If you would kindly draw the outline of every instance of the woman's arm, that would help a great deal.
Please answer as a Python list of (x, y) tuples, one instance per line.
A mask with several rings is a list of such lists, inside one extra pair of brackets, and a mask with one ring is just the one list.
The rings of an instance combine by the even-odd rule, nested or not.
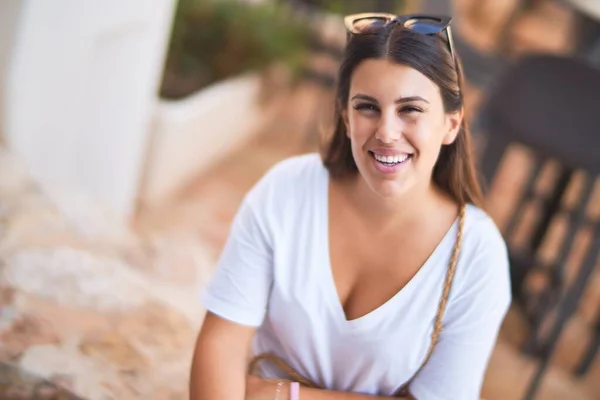
[[(274, 399), (277, 391), (277, 380), (266, 380), (256, 377), (247, 375), (248, 352), (251, 340), (256, 328), (242, 326), (223, 319), (208, 312), (197, 341), (192, 363), (190, 382), (190, 400), (257, 400)], [(300, 391), (302, 400), (359, 400), (392, 399), (391, 397), (380, 397), (334, 391), (315, 389), (303, 387)], [(282, 400), (289, 400), (289, 382), (285, 382), (278, 398)], [(397, 397), (393, 399), (403, 399)]]
[(403, 399), (408, 400), (413, 398), (411, 397), (389, 397), (373, 396), (351, 393), (308, 388), (302, 388), (301, 391), (301, 399), (304, 400), (371, 400), (398, 399), (402, 400)]
[(265, 214), (270, 210), (268, 201), (264, 199), (268, 182), (263, 180), (247, 196), (242, 203), (233, 221), (227, 241), (222, 252), (216, 269), (201, 298), (202, 304), (208, 312), (198, 337), (192, 363), (190, 386), (190, 400), (245, 400), (245, 384), (250, 343), (256, 329), (262, 322), (266, 313), (271, 286), (273, 282), (273, 252), (269, 221)]
[[(302, 387), (300, 390), (300, 400), (378, 400), (393, 399), (400, 400), (404, 399), (407, 400), (414, 399), (411, 397), (387, 397), (367, 395), (347, 392), (334, 391)], [(256, 377), (250, 376), (247, 381), (248, 395), (247, 400), (255, 399), (275, 399), (277, 387), (277, 381), (269, 380), (265, 380)], [(290, 393), (289, 382), (286, 381), (278, 397), (279, 400), (290, 400)]]
[(248, 353), (251, 340), (256, 328), (236, 324), (223, 319), (209, 312), (207, 314), (198, 337), (192, 363), (190, 382), (190, 400), (245, 400)]

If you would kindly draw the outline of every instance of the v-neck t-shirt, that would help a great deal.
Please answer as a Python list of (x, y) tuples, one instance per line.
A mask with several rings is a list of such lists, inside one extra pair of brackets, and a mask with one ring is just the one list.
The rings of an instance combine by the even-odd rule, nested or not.
[[(407, 285), (382, 305), (362, 317), (347, 321), (333, 278), (329, 254), (328, 199), (329, 174), (317, 153), (290, 157), (272, 167), (246, 195), (236, 215), (214, 274), (202, 297), (202, 302), (208, 311), (234, 323), (257, 328), (252, 345), (252, 354), (272, 353), (283, 359), (299, 373), (327, 389), (390, 397), (416, 373), (426, 356), (458, 228), (458, 220), (452, 225), (434, 251)], [(505, 242), (493, 221), (485, 212), (473, 205), (467, 205), (461, 250), (443, 321), (442, 333), (430, 359), (410, 384), (410, 391), (418, 400), (478, 399), (484, 375), (500, 327), (511, 301), (508, 258)], [(260, 365), (264, 377), (285, 377), (282, 371), (264, 363)]]

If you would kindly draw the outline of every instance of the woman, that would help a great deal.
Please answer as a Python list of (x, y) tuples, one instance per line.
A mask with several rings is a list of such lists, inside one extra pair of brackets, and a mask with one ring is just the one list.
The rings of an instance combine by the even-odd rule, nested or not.
[[(409, 383), (409, 396), (420, 400), (478, 399), (483, 378), (502, 321), (511, 302), (506, 245), (492, 220), (481, 210), (482, 196), (477, 181), (469, 135), (465, 129), (459, 65), (453, 53), (448, 19), (363, 14), (346, 18), (349, 37), (339, 74), (335, 130), (322, 159), (316, 153), (294, 157), (275, 165), (246, 196), (235, 219), (213, 279), (202, 299), (208, 313), (199, 336), (192, 366), (191, 393), (192, 399), (297, 399), (286, 379), (266, 380), (248, 375), (248, 354), (272, 353), (322, 389), (300, 387), (302, 400), (355, 400), (394, 396)], [(260, 363), (262, 378), (286, 378), (273, 364)]]

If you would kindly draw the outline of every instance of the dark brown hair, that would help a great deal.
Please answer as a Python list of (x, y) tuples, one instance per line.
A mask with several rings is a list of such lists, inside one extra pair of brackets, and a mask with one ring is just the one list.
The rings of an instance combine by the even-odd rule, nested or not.
[[(350, 36), (346, 46), (344, 56), (339, 70), (337, 88), (333, 135), (326, 141), (322, 149), (324, 164), (334, 179), (358, 173), (351, 149), (350, 139), (346, 136), (346, 129), (341, 112), (347, 106), (349, 94), (351, 77), (354, 71), (361, 62), (368, 59), (384, 59), (406, 65), (418, 71), (427, 77), (439, 87), (445, 111), (449, 113), (463, 109), (462, 82), (462, 70), (457, 56), (456, 67), (447, 45), (446, 38), (439, 35), (424, 35), (400, 28), (392, 22), (385, 27)], [(461, 205), (471, 203), (483, 208), (483, 198), (476, 172), (471, 138), (464, 117), (459, 132), (454, 142), (448, 145), (443, 145), (432, 173), (433, 182)]]

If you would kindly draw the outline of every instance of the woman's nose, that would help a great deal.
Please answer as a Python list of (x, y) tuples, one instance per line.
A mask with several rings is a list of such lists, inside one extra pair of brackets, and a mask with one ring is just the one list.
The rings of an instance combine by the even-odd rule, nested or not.
[(395, 112), (390, 112), (382, 113), (381, 116), (376, 134), (376, 138), (383, 143), (387, 144), (396, 142), (401, 138), (402, 134), (403, 125), (401, 120)]

